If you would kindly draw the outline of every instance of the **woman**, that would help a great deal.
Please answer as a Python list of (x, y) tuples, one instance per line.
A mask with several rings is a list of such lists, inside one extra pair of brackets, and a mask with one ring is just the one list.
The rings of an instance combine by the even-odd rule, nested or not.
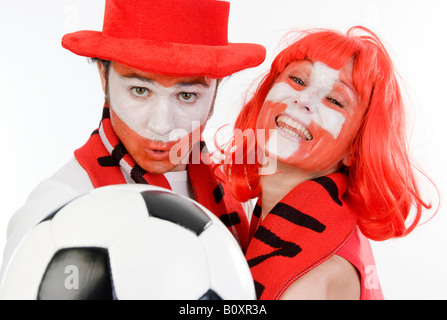
[[(243, 108), (235, 123), (235, 135), (224, 152), (226, 157), (222, 167), (225, 174), (220, 178), (230, 186), (234, 195), (241, 201), (259, 197), (251, 220), (251, 240), (246, 253), (260, 299), (383, 299), (369, 242), (365, 237), (379, 241), (407, 235), (414, 229), (420, 219), (423, 207), (431, 207), (421, 199), (409, 159), (406, 142), (404, 106), (391, 58), (378, 37), (366, 28), (354, 27), (345, 34), (329, 30), (312, 30), (301, 33), (297, 41), (282, 51), (273, 62), (270, 71), (263, 79), (253, 96)], [(256, 139), (238, 138), (236, 132), (256, 131)], [(276, 163), (274, 174), (263, 174), (262, 170)], [(238, 161), (242, 153), (244, 161)]]

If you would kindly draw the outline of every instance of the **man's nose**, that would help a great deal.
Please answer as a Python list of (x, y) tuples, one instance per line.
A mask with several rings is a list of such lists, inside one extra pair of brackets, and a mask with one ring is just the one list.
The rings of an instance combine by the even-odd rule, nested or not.
[(173, 107), (170, 102), (168, 97), (161, 96), (154, 99), (149, 107), (150, 109), (148, 123), (148, 129), (159, 135), (164, 135), (168, 134), (174, 129)]

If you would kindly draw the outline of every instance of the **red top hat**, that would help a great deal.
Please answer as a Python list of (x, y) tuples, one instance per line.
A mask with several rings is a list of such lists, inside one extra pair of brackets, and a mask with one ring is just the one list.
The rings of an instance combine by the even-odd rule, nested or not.
[(236, 43), (229, 43), (227, 39), (229, 9), (230, 5), (228, 1), (208, 0), (106, 0), (103, 27), (102, 32), (94, 31), (80, 31), (64, 35), (62, 42), (62, 46), (76, 54), (88, 57), (114, 61), (145, 72), (175, 76), (193, 76), (200, 75), (212, 78), (221, 78), (242, 70), (257, 66), (264, 61), (266, 52), (264, 47), (258, 44)]

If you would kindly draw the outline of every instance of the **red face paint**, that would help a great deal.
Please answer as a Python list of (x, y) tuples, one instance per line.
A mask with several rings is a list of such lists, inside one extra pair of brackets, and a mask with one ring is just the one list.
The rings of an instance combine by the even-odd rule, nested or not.
[(364, 107), (360, 105), (359, 99), (352, 83), (352, 63), (339, 70), (332, 69), (320, 62), (314, 63), (305, 59), (289, 64), (274, 83), (260, 112), (257, 124), (257, 129), (271, 130), (265, 148), (265, 153), (271, 157), (276, 157), (277, 161), (311, 172), (318, 172), (335, 171), (349, 155), (349, 148), (360, 126), (364, 112)]
[(212, 106), (216, 89), (216, 80), (201, 76), (187, 77), (175, 77), (145, 73), (115, 62), (113, 62), (109, 75), (108, 82), (112, 124), (116, 133), (134, 160), (145, 170), (152, 173), (162, 173), (173, 170), (181, 170), (185, 168), (191, 146), (198, 142), (207, 120)]
[(170, 171), (184, 170), (192, 147), (200, 141), (201, 133), (205, 126), (200, 126), (190, 133), (175, 141), (166, 142), (156, 141), (142, 137), (126, 125), (115, 112), (111, 109), (111, 119), (113, 127), (117, 135), (135, 161), (145, 170), (151, 173), (160, 174)]

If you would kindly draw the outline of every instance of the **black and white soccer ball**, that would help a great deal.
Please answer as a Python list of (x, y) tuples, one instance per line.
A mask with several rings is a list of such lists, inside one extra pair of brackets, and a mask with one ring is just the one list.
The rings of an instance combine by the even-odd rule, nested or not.
[(0, 299), (187, 299), (219, 299), (250, 300), (256, 298), (253, 280), (244, 256), (236, 240), (223, 223), (213, 214), (195, 201), (165, 189), (147, 185), (116, 185), (96, 189), (70, 202), (49, 216), (30, 231), (14, 253), (6, 269), (0, 285)]

